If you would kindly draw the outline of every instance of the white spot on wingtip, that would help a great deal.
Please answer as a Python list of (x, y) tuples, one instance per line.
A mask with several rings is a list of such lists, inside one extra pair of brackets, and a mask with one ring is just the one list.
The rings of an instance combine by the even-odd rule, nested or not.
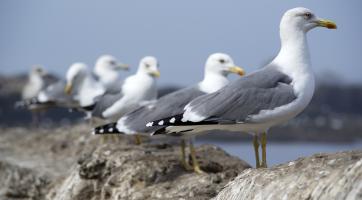
[(104, 129), (100, 129), (99, 132), (100, 133), (104, 133)]
[(176, 121), (175, 117), (172, 118), (168, 121), (171, 123), (175, 123), (175, 119)]
[(148, 122), (146, 125), (146, 127), (152, 127), (153, 126), (153, 122)]
[(162, 126), (164, 123), (164, 121), (162, 120), (158, 122), (158, 125)]
[(113, 128), (109, 128), (108, 130), (109, 132), (113, 132)]

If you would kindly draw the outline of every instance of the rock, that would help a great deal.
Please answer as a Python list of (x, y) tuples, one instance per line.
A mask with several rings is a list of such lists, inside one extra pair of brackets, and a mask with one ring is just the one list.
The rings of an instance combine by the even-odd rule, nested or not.
[(65, 179), (52, 189), (52, 190), (47, 198), (56, 200), (85, 199), (182, 199), (209, 199), (215, 196), (225, 184), (243, 170), (250, 167), (247, 163), (229, 155), (219, 148), (209, 145), (205, 145), (197, 148), (197, 153), (200, 159), (201, 168), (207, 173), (199, 175), (189, 171), (184, 170), (179, 160), (179, 147), (167, 145), (149, 144), (145, 144), (138, 146), (131, 144), (122, 143), (122, 145), (113, 144), (104, 145), (94, 150), (93, 152), (85, 154), (77, 161), (79, 165), (74, 168), (72, 173)]
[(331, 154), (317, 154), (311, 157), (303, 158), (284, 164), (279, 165), (268, 169), (248, 169), (243, 171), (216, 196), (213, 200), (228, 200), (251, 199), (291, 199), (295, 200), (314, 199), (326, 200), (335, 199), (348, 199), (346, 200), (362, 199), (362, 151), (350, 151)]
[(199, 175), (192, 172), (184, 170), (179, 160), (180, 155), (179, 146), (166, 143), (157, 144), (153, 141), (136, 146), (132, 137), (119, 137), (119, 141), (100, 144), (101, 136), (91, 135), (89, 126), (84, 124), (75, 126), (63, 127), (52, 129), (0, 128), (1, 135), (0, 140), (0, 199), (13, 200), (93, 200), (128, 199), (132, 200), (145, 199), (197, 199), (253, 199), (362, 199), (362, 151), (355, 151), (330, 154), (318, 154), (311, 157), (303, 158), (267, 169), (250, 169), (250, 165), (239, 159), (229, 155), (219, 148), (211, 145), (204, 145), (196, 148), (202, 169), (208, 173)]
[(0, 186), (1, 188), (0, 193), (0, 197), (6, 197), (6, 199), (11, 198), (32, 199), (36, 200), (37, 199), (44, 199), (45, 195), (49, 188), (50, 180), (48, 176), (44, 174), (39, 173), (31, 169), (23, 168), (1, 161), (0, 162), (0, 181), (1, 179)]
[(47, 199), (51, 200), (118, 199), (209, 199), (215, 196), (222, 188), (226, 184), (243, 170), (250, 167), (247, 163), (235, 157), (229, 155), (219, 148), (211, 145), (206, 145), (196, 148), (201, 167), (207, 173), (200, 175), (184, 170), (179, 160), (181, 147), (164, 143), (159, 144), (153, 143), (145, 143), (141, 145), (134, 145), (134, 137), (119, 137), (118, 141), (101, 144), (101, 136), (90, 135), (90, 129), (87, 124), (68, 127), (61, 127), (54, 129), (41, 129), (9, 128), (1, 129), (0, 146), (0, 199), (35, 199), (40, 200)]

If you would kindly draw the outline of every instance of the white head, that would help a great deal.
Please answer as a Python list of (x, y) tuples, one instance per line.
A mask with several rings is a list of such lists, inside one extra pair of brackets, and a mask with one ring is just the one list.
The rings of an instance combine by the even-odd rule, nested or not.
[(139, 64), (138, 70), (137, 73), (140, 73), (149, 75), (153, 77), (159, 77), (160, 75), (159, 68), (158, 70), (159, 66), (157, 59), (155, 57), (149, 56), (145, 56), (147, 57), (142, 58)]
[(32, 68), (30, 72), (30, 75), (39, 76), (39, 77), (43, 76), (47, 74), (43, 67), (39, 65), (35, 65), (33, 66), (32, 67)]
[(129, 68), (129, 66), (127, 64), (121, 63), (114, 57), (110, 55), (103, 55), (99, 57), (96, 62), (95, 68), (96, 74), (98, 70), (110, 70), (114, 71), (123, 70), (128, 70)]
[(73, 63), (69, 68), (66, 74), (66, 86), (64, 90), (66, 94), (70, 94), (72, 91), (74, 85), (78, 85), (81, 81), (82, 82), (89, 72), (88, 73), (88, 68), (86, 64), (82, 63)]
[(329, 20), (319, 18), (310, 10), (306, 8), (301, 7), (297, 7), (286, 11), (281, 20), (280, 25), (280, 29), (281, 37), (289, 37), (286, 35), (291, 35), (291, 33), (303, 33), (303, 34), (316, 27), (325, 27), (329, 29), (336, 29), (337, 27), (335, 23)]
[(205, 67), (205, 75), (210, 74), (216, 74), (226, 76), (230, 73), (235, 73), (240, 75), (241, 76), (245, 74), (244, 70), (241, 68), (235, 65), (232, 59), (229, 55), (222, 53), (214, 53), (209, 56), (206, 62)]

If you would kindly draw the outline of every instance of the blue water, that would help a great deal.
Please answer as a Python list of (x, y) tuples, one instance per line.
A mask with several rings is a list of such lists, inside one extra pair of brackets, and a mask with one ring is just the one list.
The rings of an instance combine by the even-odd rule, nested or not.
[[(352, 143), (322, 143), (290, 142), (291, 143), (285, 142), (281, 143), (277, 142), (269, 142), (267, 146), (267, 157), (268, 165), (271, 166), (279, 164), (298, 159), (300, 157), (310, 156), (317, 153), (331, 153), (340, 151), (355, 150), (362, 150), (362, 141)], [(196, 142), (197, 145), (206, 144), (213, 144), (219, 146), (230, 154), (236, 156), (254, 166), (255, 166), (254, 150), (253, 147), (252, 142), (248, 143), (243, 142), (239, 143), (234, 142), (230, 143), (222, 142), (217, 143), (203, 142)]]

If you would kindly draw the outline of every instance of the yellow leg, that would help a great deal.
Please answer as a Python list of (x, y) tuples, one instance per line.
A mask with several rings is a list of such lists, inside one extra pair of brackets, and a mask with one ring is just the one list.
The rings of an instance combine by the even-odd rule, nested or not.
[(254, 150), (255, 154), (256, 168), (260, 168), (260, 164), (259, 153), (259, 147), (260, 145), (258, 140), (258, 136), (256, 135), (254, 135), (253, 142)]
[(184, 139), (181, 139), (181, 160), (183, 167), (184, 165), (185, 170), (191, 170), (192, 168), (186, 159), (186, 143)]
[(142, 140), (140, 136), (139, 135), (135, 135), (134, 137), (135, 139), (135, 143), (136, 145), (140, 145), (142, 142)]
[(266, 152), (267, 136), (266, 132), (264, 132), (263, 134), (262, 132), (261, 138), (262, 154), (262, 162), (261, 167), (266, 168), (267, 168)]
[(111, 141), (115, 143), (118, 141), (118, 138), (116, 134), (113, 134), (109, 137), (111, 137)]
[(107, 138), (108, 140), (107, 135), (101, 135), (101, 144), (103, 144), (107, 143)]
[(190, 150), (192, 161), (194, 173), (195, 172), (199, 174), (205, 173), (201, 170), (201, 169), (197, 160), (196, 156), (196, 152), (192, 141), (190, 141)]

